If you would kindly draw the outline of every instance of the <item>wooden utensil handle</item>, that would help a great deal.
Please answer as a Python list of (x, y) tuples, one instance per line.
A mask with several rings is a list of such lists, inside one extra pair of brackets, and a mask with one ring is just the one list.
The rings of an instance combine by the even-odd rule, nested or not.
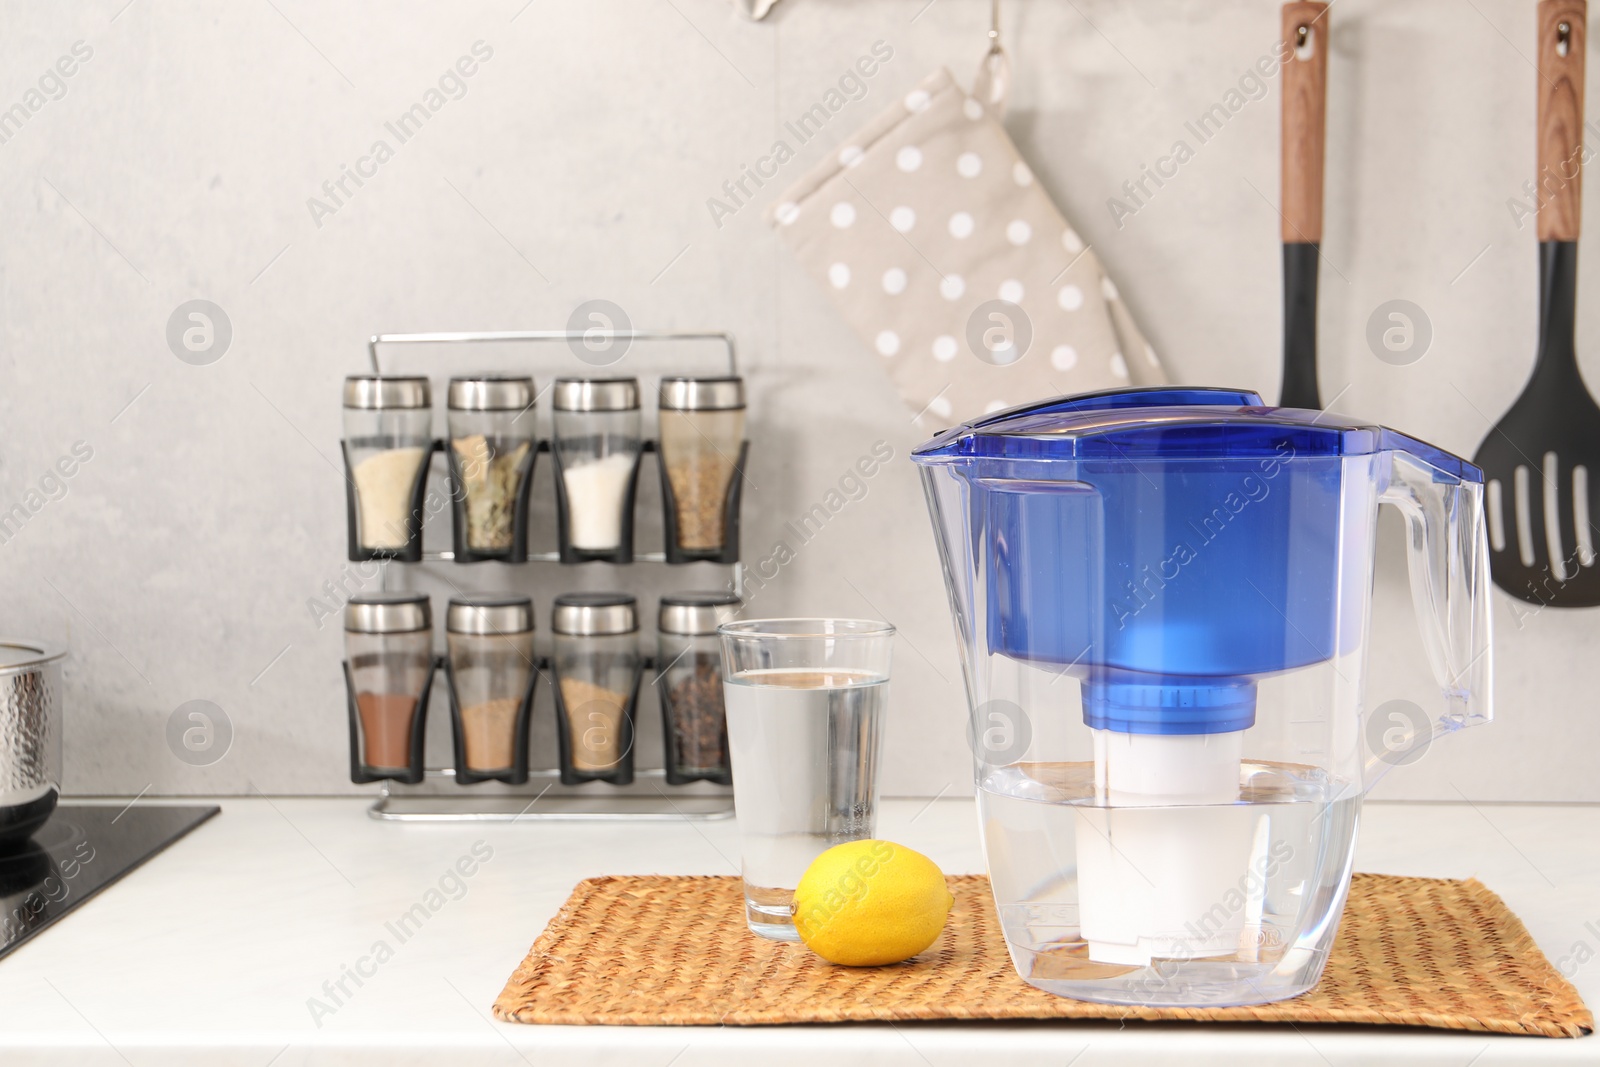
[(1326, 94), (1328, 3), (1295, 0), (1282, 6), (1282, 191), (1282, 240), (1286, 243), (1320, 242), (1322, 234)]
[(1538, 5), (1538, 103), (1537, 107), (1538, 171), (1536, 179), (1542, 201), (1536, 221), (1539, 241), (1575, 241), (1579, 237), (1581, 214), (1581, 167), (1583, 147), (1583, 105), (1586, 27), (1586, 0), (1542, 0)]

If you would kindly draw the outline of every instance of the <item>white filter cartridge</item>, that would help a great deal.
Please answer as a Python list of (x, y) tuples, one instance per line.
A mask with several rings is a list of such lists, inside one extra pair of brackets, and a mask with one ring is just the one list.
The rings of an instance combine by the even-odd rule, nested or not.
[(1148, 965), (1154, 957), (1189, 959), (1236, 953), (1247, 921), (1259, 921), (1260, 905), (1240, 896), (1259, 884), (1248, 876), (1253, 841), (1251, 811), (1239, 801), (1243, 731), (1187, 735), (1136, 734), (1094, 730), (1097, 792), (1104, 807), (1079, 807), (1075, 813), (1080, 927), (1092, 960), (1109, 964)]

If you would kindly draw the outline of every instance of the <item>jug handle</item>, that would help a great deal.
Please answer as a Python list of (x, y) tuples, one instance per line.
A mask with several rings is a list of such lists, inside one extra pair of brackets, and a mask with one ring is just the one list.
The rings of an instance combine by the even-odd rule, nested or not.
[[(1378, 501), (1396, 506), (1406, 520), (1408, 567), (1412, 596), (1428, 659), (1445, 701), (1445, 710), (1432, 721), (1432, 738), (1492, 719), (1492, 666), (1488, 552), (1483, 500), (1484, 484), (1433, 465), (1413, 453), (1388, 451), (1387, 480)], [(1387, 770), (1381, 754), (1369, 754), (1368, 772)]]

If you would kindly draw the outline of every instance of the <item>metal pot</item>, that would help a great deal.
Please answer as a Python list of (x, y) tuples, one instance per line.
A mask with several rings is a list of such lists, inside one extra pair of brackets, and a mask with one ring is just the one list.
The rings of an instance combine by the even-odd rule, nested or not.
[(46, 822), (56, 805), (60, 788), (62, 757), (61, 701), (62, 693), (61, 665), (66, 650), (34, 641), (0, 638), (0, 849), (16, 846)]

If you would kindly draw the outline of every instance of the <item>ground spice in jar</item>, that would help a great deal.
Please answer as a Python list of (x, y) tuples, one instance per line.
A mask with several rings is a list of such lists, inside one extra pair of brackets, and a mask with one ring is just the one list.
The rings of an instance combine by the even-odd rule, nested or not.
[(691, 550), (719, 550), (724, 544), (724, 515), (727, 496), (735, 470), (733, 460), (715, 451), (702, 451), (668, 463), (667, 473), (675, 500), (679, 546)]
[(509, 549), (512, 545), (516, 505), (521, 476), (521, 466), (531, 446), (525, 441), (506, 451), (498, 451), (486, 436), (478, 434), (452, 440), (452, 447), (458, 458), (464, 507), (466, 514), (468, 547), (475, 550), (494, 551)]
[(604, 551), (618, 548), (621, 542), (629, 491), (634, 479), (636, 457), (630, 452), (616, 452), (598, 459), (579, 462), (563, 470), (563, 482), (569, 506), (569, 541), (574, 548), (590, 551)]
[(366, 549), (389, 550), (405, 548), (409, 540), (409, 513), (417, 477), (425, 457), (425, 450), (419, 447), (404, 447), (380, 451), (363, 459), (355, 465), (352, 475), (355, 487), (358, 509), (360, 545)]
[(568, 721), (572, 764), (579, 771), (605, 771), (613, 769), (621, 757), (621, 724), (629, 698), (627, 694), (600, 686), (581, 678), (563, 676), (560, 680), (562, 699)]
[(692, 670), (683, 671), (678, 681), (670, 686), (667, 693), (672, 754), (675, 766), (683, 772), (703, 772), (718, 771), (727, 768), (725, 741), (725, 712), (719, 654), (702, 653), (694, 656)]
[(522, 702), (514, 698), (499, 698), (468, 705), (461, 709), (462, 730), (465, 743), (467, 768), (473, 771), (499, 771), (514, 765), (516, 721)]
[(356, 699), (363, 740), (364, 762), (369, 767), (390, 769), (409, 767), (411, 760), (412, 725), (417, 703), (416, 697), (402, 693), (359, 692)]

